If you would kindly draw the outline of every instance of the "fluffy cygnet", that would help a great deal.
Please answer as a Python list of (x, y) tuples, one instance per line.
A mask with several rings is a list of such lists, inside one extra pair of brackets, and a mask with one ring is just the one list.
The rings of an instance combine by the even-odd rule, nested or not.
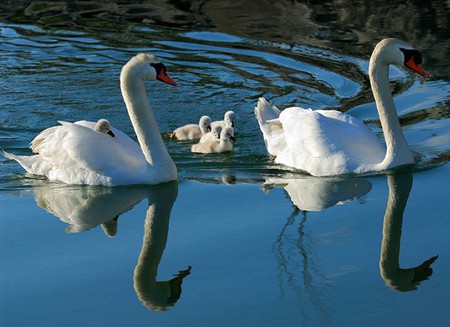
[(99, 132), (107, 134), (113, 137), (115, 137), (115, 135), (112, 131), (112, 127), (109, 121), (105, 119), (99, 119), (96, 124), (94, 129)]
[(191, 148), (191, 151), (195, 153), (202, 153), (206, 154), (215, 153), (220, 153), (230, 151), (232, 151), (234, 143), (236, 145), (236, 140), (234, 137), (234, 131), (232, 127), (225, 127), (221, 132), (219, 140), (212, 140), (207, 142), (194, 144)]
[(224, 120), (220, 121), (215, 121), (211, 123), (211, 127), (214, 127), (215, 125), (219, 125), (223, 128), (228, 126), (229, 127), (235, 128), (235, 115), (233, 111), (227, 111), (224, 115)]
[(208, 133), (211, 129), (211, 120), (209, 116), (202, 116), (200, 119), (198, 124), (189, 124), (176, 128), (173, 132), (166, 135), (166, 136), (171, 138), (175, 138), (179, 140), (191, 140), (200, 139), (204, 134)]
[(211, 131), (205, 134), (200, 138), (199, 143), (203, 143), (208, 142), (214, 140), (219, 140), (220, 138), (220, 134), (222, 130), (222, 126), (218, 125), (213, 126)]

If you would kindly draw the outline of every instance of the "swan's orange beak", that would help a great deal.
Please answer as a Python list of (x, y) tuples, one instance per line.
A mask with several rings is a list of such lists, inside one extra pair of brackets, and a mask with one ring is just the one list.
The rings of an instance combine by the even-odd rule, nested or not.
[(415, 61), (414, 56), (412, 56), (405, 64), (405, 65), (419, 74), (424, 77), (428, 79), (430, 78), (429, 74), (424, 70), (420, 64), (416, 64)]
[(161, 81), (174, 86), (177, 87), (179, 86), (171, 77), (164, 72), (164, 70), (161, 70), (157, 76), (157, 79)]

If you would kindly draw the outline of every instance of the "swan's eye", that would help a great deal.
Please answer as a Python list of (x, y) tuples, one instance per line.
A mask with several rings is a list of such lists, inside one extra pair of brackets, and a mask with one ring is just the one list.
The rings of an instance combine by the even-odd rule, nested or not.
[(422, 63), (422, 54), (418, 50), (412, 49), (407, 49), (401, 48), (400, 50), (403, 52), (405, 60), (404, 59), (405, 64), (409, 62), (411, 59), (412, 58), (414, 63), (417, 65), (423, 64)]
[(162, 72), (165, 74), (163, 75), (167, 75), (166, 73), (167, 69), (163, 63), (152, 63), (150, 64), (156, 71), (157, 75), (158, 75)]

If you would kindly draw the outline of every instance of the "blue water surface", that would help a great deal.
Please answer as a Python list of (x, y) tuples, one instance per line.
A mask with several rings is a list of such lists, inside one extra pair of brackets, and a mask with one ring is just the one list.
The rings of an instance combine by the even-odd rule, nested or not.
[[(253, 110), (259, 96), (264, 96), (281, 108), (293, 105), (343, 110), (363, 120), (381, 137), (381, 131), (366, 75), (370, 49), (365, 50), (365, 56), (344, 51), (339, 45), (349, 41), (345, 33), (327, 43), (318, 43), (326, 34), (324, 30), (308, 44), (278, 41), (270, 34), (252, 38), (246, 33), (232, 33), (211, 28), (166, 27), (157, 24), (131, 25), (125, 30), (96, 31), (1, 22), (0, 27), (0, 149), (19, 154), (30, 154), (29, 143), (40, 131), (61, 121), (109, 119), (114, 126), (135, 138), (119, 89), (119, 70), (130, 57), (142, 51), (159, 55), (180, 87), (175, 89), (157, 82), (146, 86), (162, 134), (180, 125), (195, 122), (205, 113), (218, 120), (226, 110), (235, 110), (237, 143), (232, 153), (206, 156), (190, 153), (191, 142), (164, 141), (179, 170), (179, 181), (157, 186), (101, 187), (66, 185), (26, 174), (17, 163), (2, 157), (0, 163), (0, 326), (381, 326), (409, 325), (444, 326), (450, 319), (448, 311), (450, 241), (447, 236), (450, 225), (450, 171), (447, 163), (450, 146), (449, 94), (450, 84), (445, 72), (445, 63), (431, 65), (432, 78), (426, 81), (395, 67), (390, 72), (397, 109), (408, 142), (421, 160), (414, 167), (377, 175), (317, 178), (275, 164), (266, 151)], [(255, 19), (255, 32), (269, 29)]]

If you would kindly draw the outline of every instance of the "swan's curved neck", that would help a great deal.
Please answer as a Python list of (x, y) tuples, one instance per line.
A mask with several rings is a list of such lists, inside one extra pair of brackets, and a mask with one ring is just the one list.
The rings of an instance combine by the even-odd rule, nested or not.
[(151, 165), (166, 165), (168, 168), (174, 166), (174, 164), (164, 145), (156, 120), (153, 114), (152, 109), (148, 101), (144, 83), (143, 80), (133, 75), (133, 69), (121, 74), (121, 90), (128, 112), (130, 118), (143, 153), (147, 161)]
[(401, 127), (396, 111), (389, 84), (389, 64), (383, 63), (379, 55), (376, 54), (371, 57), (369, 69), (369, 74), (371, 86), (379, 115), (382, 128), (386, 144), (386, 156), (381, 165), (380, 169), (387, 169), (398, 166), (413, 163), (414, 159), (413, 155), (407, 143), (403, 133)]

